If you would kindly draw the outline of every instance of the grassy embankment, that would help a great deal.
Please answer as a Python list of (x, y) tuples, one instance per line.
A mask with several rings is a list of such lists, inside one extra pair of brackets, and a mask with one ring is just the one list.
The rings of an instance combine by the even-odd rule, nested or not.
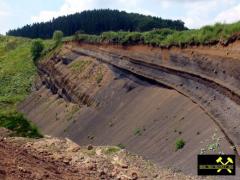
[(74, 40), (79, 40), (84, 42), (93, 43), (107, 43), (124, 45), (133, 44), (144, 44), (148, 45), (164, 47), (175, 46), (183, 47), (187, 45), (199, 45), (214, 44), (219, 42), (223, 42), (227, 40), (236, 33), (240, 32), (240, 22), (229, 24), (222, 24), (218, 23), (212, 26), (205, 26), (200, 29), (192, 30), (178, 31), (167, 29), (158, 29), (146, 32), (126, 32), (122, 31), (116, 32), (105, 32), (98, 36), (97, 35), (77, 34), (71, 37), (65, 38), (65, 41)]
[[(1, 36), (0, 37), (0, 99), (0, 127), (4, 127), (13, 131), (14, 135), (28, 137), (37, 138), (42, 136), (38, 130), (35, 125), (34, 125), (24, 117), (21, 113), (17, 112), (17, 104), (21, 101), (30, 93), (31, 89), (36, 73), (36, 68), (33, 62), (30, 50), (32, 42), (30, 39)], [(46, 46), (49, 46), (49, 42), (45, 41)]]

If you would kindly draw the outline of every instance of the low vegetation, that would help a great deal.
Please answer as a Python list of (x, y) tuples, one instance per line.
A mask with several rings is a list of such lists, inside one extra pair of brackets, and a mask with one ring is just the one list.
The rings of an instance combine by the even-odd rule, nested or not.
[(3, 127), (13, 131), (13, 135), (16, 136), (28, 137), (33, 138), (38, 138), (42, 137), (35, 125), (34, 125), (31, 123), (20, 113), (14, 111), (12, 112), (0, 112), (0, 127)]
[(102, 82), (103, 78), (103, 76), (104, 76), (101, 68), (100, 67), (98, 74), (97, 72), (96, 80), (97, 84), (100, 84)]
[(177, 139), (175, 143), (176, 149), (176, 151), (183, 148), (185, 145), (185, 141), (182, 139)]
[(71, 38), (68, 37), (66, 40), (77, 40), (89, 43), (107, 43), (124, 45), (135, 44), (143, 44), (162, 47), (177, 46), (183, 47), (187, 45), (201, 45), (212, 44), (216, 43), (221, 42), (225, 43), (229, 38), (240, 31), (240, 22), (229, 24), (222, 24), (218, 23), (214, 25), (210, 26), (206, 26), (196, 30), (190, 30), (178, 31), (170, 29), (155, 29), (151, 31), (143, 32), (129, 32), (123, 31), (115, 32), (109, 31), (111, 32), (105, 32), (98, 36), (96, 35), (79, 34), (74, 36)]
[(138, 136), (142, 135), (142, 130), (140, 128), (136, 128), (135, 130), (134, 128), (134, 135)]
[(116, 146), (119, 147), (121, 149), (125, 149), (127, 147), (123, 144), (121, 143)]
[[(206, 147), (201, 148), (200, 153), (201, 154), (208, 154), (212, 153), (219, 154), (224, 154), (222, 147), (222, 143), (221, 142), (223, 138), (219, 136), (218, 137), (218, 133), (216, 129), (214, 133), (214, 134), (209, 138), (204, 141), (204, 142), (202, 141), (200, 142), (201, 144), (206, 143), (208, 144), (204, 146)], [(233, 149), (235, 150), (234, 147)]]
[(34, 40), (32, 43), (31, 50), (32, 56), (34, 61), (37, 61), (41, 56), (44, 49), (44, 45), (42, 41), (43, 40)]
[(83, 72), (86, 67), (92, 63), (91, 61), (87, 60), (79, 60), (72, 62), (70, 65), (70, 69), (75, 73), (79, 73)]
[(0, 99), (0, 127), (4, 127), (13, 130), (16, 135), (30, 137), (41, 137), (35, 126), (30, 123), (22, 114), (18, 113), (16, 109), (17, 103), (21, 101), (29, 94), (31, 89), (32, 83), (36, 74), (36, 68), (33, 62), (31, 54), (31, 49), (32, 41), (28, 39), (22, 38), (16, 38), (12, 37), (0, 36)]
[(107, 147), (104, 152), (105, 154), (110, 155), (114, 154), (120, 151), (122, 149), (118, 147)]
[(56, 30), (53, 34), (53, 39), (55, 42), (57, 46), (60, 42), (61, 44), (62, 39), (64, 35), (62, 31), (57, 30), (57, 32)]

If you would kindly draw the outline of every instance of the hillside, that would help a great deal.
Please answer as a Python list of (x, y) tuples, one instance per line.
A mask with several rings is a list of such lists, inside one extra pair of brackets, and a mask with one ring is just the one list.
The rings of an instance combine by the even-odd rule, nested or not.
[(0, 127), (4, 127), (13, 130), (15, 135), (21, 136), (34, 137), (41, 137), (36, 127), (25, 118), (21, 113), (17, 112), (16, 108), (17, 104), (25, 98), (31, 91), (31, 87), (33, 83), (35, 77), (37, 73), (36, 68), (32, 60), (30, 51), (31, 45), (31, 40), (22, 38), (8, 37), (4, 36), (0, 36), (0, 99)]
[[(59, 52), (50, 58), (40, 62), (38, 66), (42, 84), (35, 92), (33, 92), (18, 108), (37, 124), (44, 134), (50, 134), (54, 136), (67, 137), (80, 144), (109, 145), (118, 145), (155, 162), (162, 167), (168, 167), (191, 174), (196, 174), (197, 154), (204, 153), (234, 153), (238, 156), (239, 150), (239, 123), (238, 118), (240, 114), (239, 105), (239, 74), (238, 47), (239, 43), (237, 40), (225, 46), (218, 42), (218, 45), (181, 48), (173, 47), (168, 49), (143, 45), (123, 45), (109, 43), (97, 44), (80, 41), (66, 42)], [(177, 140), (182, 140), (186, 143), (182, 149), (176, 149)]]
[[(36, 94), (41, 86), (41, 81), (37, 81), (37, 69), (34, 64), (30, 52), (32, 41), (24, 38), (6, 37), (1, 37), (0, 46), (1, 53), (0, 62), (1, 67), (0, 76), (1, 81), (0, 112), (0, 126), (13, 130), (10, 131), (0, 127), (0, 179), (20, 179), (24, 180), (47, 179), (53, 180), (58, 179), (96, 179), (100, 178), (105, 179), (163, 179), (167, 178), (176, 179), (198, 179), (198, 178), (185, 175), (167, 168), (161, 168), (149, 161), (144, 160), (141, 156), (129, 153), (124, 149), (124, 145), (118, 144), (118, 146), (95, 146), (87, 145), (83, 142), (86, 146), (80, 146), (68, 139), (64, 139), (53, 138), (48, 136), (43, 138), (36, 127), (30, 120), (35, 118), (26, 119), (22, 114), (17, 111), (17, 107), (28, 108), (31, 103), (37, 103), (34, 99), (24, 105), (19, 103), (27, 97), (28, 101), (32, 95), (28, 96), (30, 94)], [(46, 104), (45, 109), (51, 110), (53, 106), (61, 105), (60, 100), (64, 105), (64, 112), (68, 112), (64, 118), (68, 121), (72, 121), (73, 116), (78, 110), (79, 106), (69, 101), (65, 101), (61, 99), (61, 93), (54, 97), (54, 94), (48, 94), (51, 96), (45, 96), (42, 94), (37, 94), (38, 98), (46, 98), (47, 101), (55, 98), (60, 101), (56, 104), (52, 103)], [(105, 70), (105, 66), (96, 67), (97, 71), (93, 74), (92, 78), (89, 82), (95, 81), (95, 85), (100, 85), (102, 81)], [(86, 63), (76, 62), (71, 66), (72, 73), (77, 73), (87, 68), (90, 63), (87, 61)], [(56, 113), (53, 109), (48, 118), (42, 113), (35, 113), (35, 117), (40, 116), (44, 119), (52, 118), (52, 115), (56, 116)], [(41, 110), (41, 105), (45, 101), (41, 101), (38, 107), (29, 109), (31, 112)], [(44, 41), (45, 49), (51, 46), (52, 41)], [(37, 139), (20, 138), (15, 136), (23, 136)], [(41, 67), (38, 67), (40, 76), (42, 79), (41, 72)], [(46, 56), (44, 62), (52, 58)], [(45, 124), (51, 128), (51, 122)], [(62, 47), (58, 52), (65, 51)], [(59, 114), (59, 120), (64, 117)], [(51, 90), (55, 91), (53, 85)], [(89, 101), (85, 98), (86, 103)], [(41, 131), (45, 131), (42, 127)], [(30, 116), (26, 113), (27, 117)]]
[(106, 31), (121, 31), (119, 30), (128, 31), (146, 31), (151, 30), (155, 28), (168, 28), (176, 30), (184, 30), (186, 29), (183, 22), (179, 20), (171, 20), (165, 19), (133, 13), (127, 13), (123, 11), (113, 10), (105, 9), (107, 10), (99, 10), (85, 11), (71, 15), (59, 17), (48, 22), (44, 23), (35, 23), (31, 25), (27, 25), (19, 29), (11, 30), (6, 34), (14, 36), (19, 36), (33, 38), (51, 38), (54, 31), (57, 30), (61, 30), (67, 36), (73, 35), (77, 31), (83, 32), (89, 34), (99, 34)]

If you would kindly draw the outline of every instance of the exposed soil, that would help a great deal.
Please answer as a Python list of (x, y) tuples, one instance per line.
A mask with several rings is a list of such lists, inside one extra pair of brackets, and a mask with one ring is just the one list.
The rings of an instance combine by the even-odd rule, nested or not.
[[(100, 59), (106, 63), (109, 63), (115, 66), (156, 81), (171, 87), (187, 96), (202, 107), (213, 119), (229, 140), (229, 142), (235, 146), (239, 154), (240, 150), (240, 131), (239, 127), (240, 123), (238, 119), (240, 113), (239, 70), (240, 65), (237, 55), (234, 59), (232, 56), (227, 56), (233, 52), (237, 53), (238, 42), (235, 42), (235, 45), (231, 45), (231, 49), (220, 47), (213, 47), (209, 50), (204, 47), (197, 49), (191, 48), (182, 50), (178, 49), (174, 49), (166, 50), (158, 48), (153, 48), (145, 46), (131, 46), (127, 47), (117, 46), (98, 46), (82, 44), (70, 47), (75, 52)], [(222, 51), (229, 52), (223, 55)]]
[[(139, 154), (163, 167), (169, 167), (174, 170), (196, 175), (197, 163), (197, 155), (201, 153), (210, 154), (226, 153), (233, 154), (239, 152), (240, 138), (240, 111), (239, 100), (240, 90), (239, 75), (240, 64), (238, 59), (239, 55), (238, 41), (226, 47), (218, 46), (177, 49), (179, 48), (164, 49), (142, 46), (130, 46), (126, 47), (109, 45), (69, 44), (63, 47), (61, 53), (39, 64), (39, 72), (42, 83), (36, 89), (18, 108), (36, 123), (43, 133), (55, 136), (66, 137), (81, 145), (115, 145), (122, 144), (130, 151)], [(176, 151), (175, 142), (180, 138), (187, 142), (183, 149)], [(212, 149), (212, 145), (217, 143), (217, 147)], [(98, 78), (100, 68), (102, 76)], [(81, 68), (84, 63), (85, 68)]]
[(115, 147), (94, 147), (90, 145), (86, 147), (81, 147), (66, 139), (46, 138), (37, 140), (18, 138), (0, 137), (0, 179), (13, 180), (43, 180), (47, 179), (52, 180), (58, 180), (62, 179), (67, 180), (93, 179), (91, 180), (102, 179), (171, 179), (200, 179), (195, 177), (185, 176), (179, 173), (175, 173), (166, 169), (160, 169), (150, 162), (144, 160), (138, 156), (129, 154), (124, 150), (119, 149)]

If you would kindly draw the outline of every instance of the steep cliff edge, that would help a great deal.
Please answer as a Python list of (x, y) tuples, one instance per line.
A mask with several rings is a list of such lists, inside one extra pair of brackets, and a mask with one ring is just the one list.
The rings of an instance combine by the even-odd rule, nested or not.
[[(40, 84), (36, 86), (36, 90), (18, 108), (37, 124), (43, 133), (58, 136), (67, 137), (80, 144), (109, 145), (116, 145), (123, 146), (130, 150), (158, 163), (158, 164), (189, 173), (196, 174), (197, 160), (197, 153), (234, 153), (235, 145), (238, 151), (240, 127), (238, 118), (240, 114), (239, 101), (238, 51), (237, 44), (226, 47), (210, 47), (178, 49), (173, 48), (169, 50), (144, 46), (130, 46), (126, 47), (109, 45), (101, 45), (79, 44), (74, 42), (66, 44), (59, 53), (39, 64)], [(186, 142), (184, 148), (176, 151), (175, 142), (180, 138)]]

